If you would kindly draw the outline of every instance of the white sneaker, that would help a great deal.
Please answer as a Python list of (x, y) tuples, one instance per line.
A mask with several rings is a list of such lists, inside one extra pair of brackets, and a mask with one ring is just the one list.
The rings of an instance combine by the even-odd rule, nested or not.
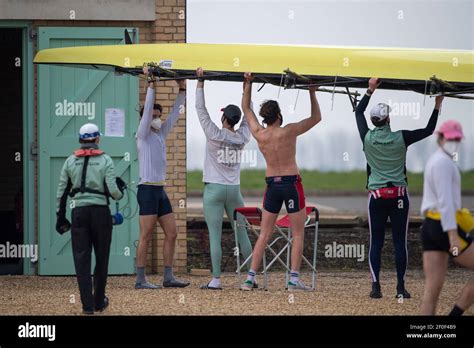
[(241, 284), (240, 289), (240, 290), (249, 291), (251, 291), (254, 287), (254, 282), (253, 282), (250, 280), (246, 280)]
[(298, 281), (297, 283), (292, 283), (294, 282), (289, 281), (287, 285), (288, 287), (288, 291), (310, 291), (314, 290), (310, 287), (304, 285), (302, 281)]

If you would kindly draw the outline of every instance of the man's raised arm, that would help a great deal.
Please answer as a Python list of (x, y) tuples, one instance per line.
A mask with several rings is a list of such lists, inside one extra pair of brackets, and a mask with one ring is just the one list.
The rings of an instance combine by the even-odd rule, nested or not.
[(311, 106), (311, 113), (310, 117), (304, 119), (298, 122), (289, 124), (287, 126), (290, 130), (298, 135), (305, 133), (321, 121), (322, 118), (320, 109), (319, 104), (316, 97), (316, 92), (318, 88), (317, 86), (310, 86), (309, 89), (310, 98)]
[(244, 74), (243, 95), (242, 100), (242, 104), (241, 104), (245, 119), (246, 119), (249, 125), (251, 133), (255, 137), (259, 130), (264, 128), (259, 124), (256, 116), (254, 112), (251, 107), (251, 96), (252, 90), (251, 83), (254, 77), (248, 72)]

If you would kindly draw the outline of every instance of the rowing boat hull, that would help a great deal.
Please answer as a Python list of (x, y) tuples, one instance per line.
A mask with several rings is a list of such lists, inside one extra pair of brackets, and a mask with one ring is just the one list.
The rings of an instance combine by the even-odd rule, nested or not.
[(257, 76), (269, 79), (269, 83), (277, 83), (279, 77), (288, 69), (315, 82), (325, 81), (327, 85), (339, 80), (340, 86), (358, 87), (366, 84), (366, 79), (373, 76), (389, 81), (393, 89), (418, 89), (426, 87), (426, 82), (435, 75), (438, 79), (451, 83), (454, 88), (468, 90), (474, 88), (474, 52), (467, 50), (419, 49), (401, 48), (286, 46), (260, 45), (206, 44), (138, 44), (132, 45), (92, 46), (48, 49), (42, 50), (36, 55), (34, 62), (40, 64), (50, 64), (86, 67), (96, 69), (106, 69), (137, 74), (143, 65), (152, 62), (159, 64), (166, 69), (165, 74), (191, 74), (199, 65), (206, 71), (223, 74), (214, 79), (229, 80), (241, 80), (242, 71), (251, 71)]

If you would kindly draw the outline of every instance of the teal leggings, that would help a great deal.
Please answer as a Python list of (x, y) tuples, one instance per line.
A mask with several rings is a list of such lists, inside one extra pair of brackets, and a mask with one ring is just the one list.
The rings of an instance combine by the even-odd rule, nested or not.
[[(209, 232), (211, 258), (212, 264), (212, 273), (213, 277), (220, 277), (221, 273), (221, 268), (222, 250), (221, 243), (223, 219), (223, 214), (225, 209), (227, 216), (233, 225), (233, 213), (235, 208), (244, 206), (243, 199), (240, 190), (240, 185), (228, 185), (209, 183), (205, 185), (203, 201), (204, 205), (204, 213)], [(251, 255), (252, 247), (246, 230), (244, 226), (239, 226), (237, 230), (237, 235), (239, 243), (239, 250), (245, 259)], [(238, 224), (242, 225), (242, 217), (239, 213), (238, 218)]]

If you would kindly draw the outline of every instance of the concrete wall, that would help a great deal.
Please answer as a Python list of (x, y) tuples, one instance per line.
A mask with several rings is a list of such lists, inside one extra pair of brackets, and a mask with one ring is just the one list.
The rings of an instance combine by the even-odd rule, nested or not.
[(155, 0), (47, 0), (0, 0), (0, 19), (17, 20), (25, 19), (52, 20), (101, 20), (114, 21), (123, 20), (146, 21), (153, 21), (156, 19), (155, 4)]

